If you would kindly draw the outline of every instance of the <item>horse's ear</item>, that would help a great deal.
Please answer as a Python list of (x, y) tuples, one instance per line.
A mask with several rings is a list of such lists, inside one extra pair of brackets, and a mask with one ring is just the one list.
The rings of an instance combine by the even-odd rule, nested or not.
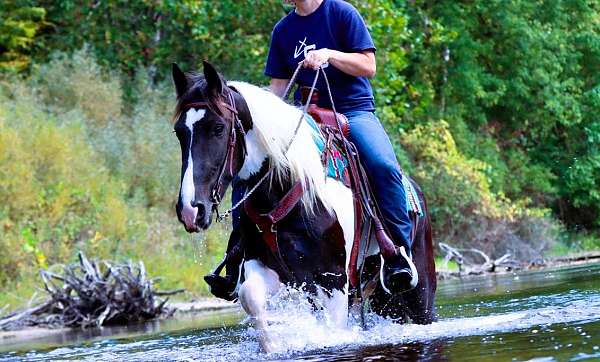
[(215, 68), (207, 61), (203, 61), (203, 71), (205, 79), (207, 83), (208, 89), (216, 94), (214, 95), (219, 95), (223, 93), (224, 86), (223, 82), (219, 74)]
[(172, 63), (172, 76), (174, 84), (176, 89), (176, 93), (178, 98), (180, 97), (187, 91), (188, 87), (188, 82), (187, 78), (184, 73), (178, 66), (176, 63)]

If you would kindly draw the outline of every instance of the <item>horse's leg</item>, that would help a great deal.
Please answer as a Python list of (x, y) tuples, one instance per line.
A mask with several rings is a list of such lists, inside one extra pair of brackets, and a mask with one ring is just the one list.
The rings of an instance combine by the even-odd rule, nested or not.
[(335, 289), (330, 293), (326, 292), (322, 289), (317, 289), (317, 297), (323, 307), (326, 321), (328, 325), (337, 328), (344, 328), (347, 326), (348, 316), (348, 294), (346, 290)]
[(238, 293), (240, 302), (246, 313), (252, 317), (255, 327), (257, 330), (261, 346), (266, 353), (276, 351), (276, 344), (269, 336), (266, 330), (267, 325), (266, 320), (266, 308), (267, 298), (275, 293), (280, 289), (282, 285), (276, 272), (265, 266), (260, 260), (254, 259), (245, 262), (244, 266), (245, 272), (245, 280), (241, 285)]
[(329, 284), (331, 293), (327, 293), (321, 290), (318, 291), (318, 296), (322, 303), (329, 321), (332, 325), (342, 328), (347, 326), (348, 314), (348, 278), (347, 273), (354, 236), (354, 209), (353, 198), (351, 190), (343, 185), (340, 181), (329, 178), (326, 181), (326, 188), (329, 201), (333, 208), (336, 214), (338, 223), (342, 230), (344, 242), (345, 262), (343, 269), (341, 267), (342, 275), (339, 277), (333, 276), (328, 283), (321, 283), (322, 285)]
[(412, 290), (402, 294), (407, 310), (409, 316), (414, 323), (421, 324), (431, 324), (436, 318), (434, 300), (437, 283), (433, 253), (431, 222), (428, 213), (423, 220), (423, 223), (419, 229), (413, 245), (413, 257), (420, 277), (417, 286)]

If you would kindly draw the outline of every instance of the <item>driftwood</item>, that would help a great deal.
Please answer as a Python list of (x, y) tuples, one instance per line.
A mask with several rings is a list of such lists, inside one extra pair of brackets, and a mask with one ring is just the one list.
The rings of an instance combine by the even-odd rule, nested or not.
[(175, 310), (166, 306), (168, 298), (162, 300), (156, 297), (176, 294), (185, 290), (163, 291), (153, 291), (153, 279), (147, 278), (145, 268), (142, 262), (135, 264), (131, 262), (123, 265), (113, 265), (105, 261), (100, 264), (87, 259), (84, 254), (79, 253), (79, 263), (64, 267), (63, 276), (45, 270), (39, 271), (49, 299), (36, 306), (13, 313), (0, 319), (0, 330), (11, 330), (31, 326), (62, 327), (86, 327), (116, 324), (147, 320), (162, 316), (170, 316)]
[(560, 263), (567, 263), (586, 262), (591, 261), (600, 260), (600, 252), (586, 252), (581, 254), (575, 255), (569, 255), (561, 257), (556, 257), (551, 259), (550, 262), (555, 264)]
[[(448, 273), (451, 275), (456, 275), (460, 276), (465, 275), (479, 275), (485, 273), (495, 272), (501, 270), (505, 271), (522, 269), (523, 265), (518, 261), (511, 259), (511, 254), (507, 253), (497, 259), (493, 259), (480, 250), (473, 248), (456, 248), (444, 243), (439, 243), (440, 248), (445, 252), (444, 262), (447, 263), (452, 260), (456, 262), (459, 270), (458, 273)], [(467, 258), (466, 255), (469, 255), (469, 260), (478, 259), (483, 262), (481, 264), (471, 263), (467, 262)]]

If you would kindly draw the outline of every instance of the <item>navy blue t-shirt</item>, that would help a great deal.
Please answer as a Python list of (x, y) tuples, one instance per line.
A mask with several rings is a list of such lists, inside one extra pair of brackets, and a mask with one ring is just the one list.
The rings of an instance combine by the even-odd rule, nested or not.
[[(312, 13), (306, 16), (301, 16), (292, 11), (278, 22), (273, 29), (269, 53), (265, 70), (265, 74), (271, 78), (290, 79), (299, 62), (303, 60), (306, 52), (315, 49), (327, 48), (349, 53), (375, 49), (373, 41), (362, 18), (356, 9), (350, 4), (341, 0), (324, 0), (322, 4)], [(344, 73), (330, 64), (325, 70), (329, 80), (336, 108), (341, 113), (360, 110), (367, 111), (375, 111), (372, 89), (367, 77), (357, 77)], [(299, 72), (296, 82), (301, 86), (310, 86), (314, 78), (315, 70), (304, 68)], [(331, 108), (324, 80), (321, 74), (317, 86), (320, 93), (319, 102), (320, 107)], [(300, 94), (298, 89), (295, 94), (295, 101), (300, 101)]]

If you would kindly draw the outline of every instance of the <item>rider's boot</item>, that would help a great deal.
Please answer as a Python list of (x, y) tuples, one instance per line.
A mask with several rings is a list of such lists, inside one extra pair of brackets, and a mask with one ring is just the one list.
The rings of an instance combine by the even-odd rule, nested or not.
[(410, 249), (407, 251), (403, 245), (398, 250), (397, 256), (388, 260), (381, 257), (382, 264), (380, 277), (384, 290), (390, 294), (401, 293), (414, 289), (418, 282), (418, 272), (412, 260)]
[(205, 276), (204, 279), (210, 288), (210, 292), (216, 297), (230, 301), (236, 300), (238, 298), (236, 289), (240, 274), (240, 270), (243, 259), (243, 252), (240, 240), (239, 231), (235, 229), (233, 230), (230, 236), (224, 263), (225, 263), (225, 276), (223, 277), (219, 275), (219, 269), (214, 273)]

